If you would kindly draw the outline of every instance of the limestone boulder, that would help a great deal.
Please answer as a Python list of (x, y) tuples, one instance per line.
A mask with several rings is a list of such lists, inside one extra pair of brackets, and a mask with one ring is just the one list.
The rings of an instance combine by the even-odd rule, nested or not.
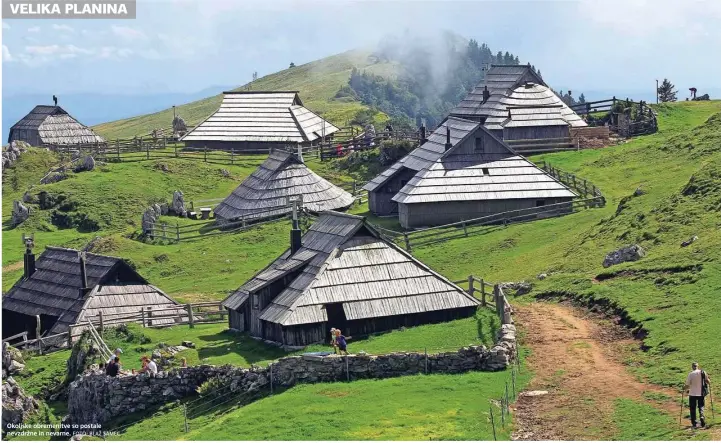
[(13, 206), (11, 222), (13, 226), (17, 226), (26, 220), (30, 215), (30, 209), (21, 202), (16, 200), (13, 204)]
[(184, 198), (184, 194), (180, 191), (174, 191), (172, 203), (171, 208), (174, 213), (179, 216), (184, 217), (187, 215), (187, 211), (185, 207)]
[(605, 256), (602, 267), (607, 268), (611, 266), (626, 262), (639, 260), (645, 256), (645, 251), (640, 245), (631, 245), (625, 246), (609, 253)]

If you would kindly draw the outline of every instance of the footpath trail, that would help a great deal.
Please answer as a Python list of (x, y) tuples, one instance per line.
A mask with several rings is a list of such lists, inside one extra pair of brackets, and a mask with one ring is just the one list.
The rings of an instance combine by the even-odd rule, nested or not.
[[(679, 412), (678, 391), (641, 382), (629, 372), (621, 362), (621, 349), (638, 344), (619, 327), (604, 325), (574, 307), (538, 302), (514, 308), (516, 321), (525, 335), (524, 342), (533, 352), (525, 362), (535, 374), (527, 389), (526, 394), (530, 391), (548, 391), (545, 395), (521, 395), (515, 406), (516, 431), (513, 435), (514, 440), (600, 440), (613, 438), (618, 431), (614, 418), (615, 401), (620, 398), (646, 403), (678, 420)], [(660, 429), (654, 440), (674, 439), (675, 431)], [(684, 427), (689, 423), (685, 418)]]

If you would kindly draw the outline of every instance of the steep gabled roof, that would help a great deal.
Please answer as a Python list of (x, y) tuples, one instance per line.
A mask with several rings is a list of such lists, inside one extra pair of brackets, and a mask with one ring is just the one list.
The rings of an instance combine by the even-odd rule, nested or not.
[[(80, 261), (77, 250), (54, 247), (47, 247), (36, 261), (36, 271), (27, 279), (23, 278), (17, 282), (3, 298), (2, 309), (33, 316), (43, 314), (58, 317), (58, 320), (49, 333), (53, 334), (66, 331), (69, 325), (76, 322), (86, 302), (86, 297), (79, 294), (82, 286), (80, 267)], [(126, 276), (128, 282), (147, 284), (123, 259), (98, 254), (86, 253), (86, 272), (88, 288), (111, 283), (111, 278), (121, 272)]]
[(28, 114), (11, 127), (9, 137), (9, 141), (13, 136), (13, 132), (17, 130), (38, 130), (40, 139), (44, 144), (84, 144), (101, 143), (106, 140), (96, 134), (90, 129), (71, 116), (61, 106), (38, 105)]
[[(183, 318), (187, 320), (185, 308), (177, 303), (161, 290), (153, 285), (134, 283), (114, 283), (95, 286), (87, 296), (86, 301), (76, 321), (81, 322), (87, 320), (97, 322), (99, 313), (103, 313), (105, 326), (129, 322), (123, 319), (124, 316), (139, 314), (140, 310), (152, 307), (153, 316), (177, 315), (179, 319)], [(175, 319), (171, 318), (153, 319), (153, 325), (169, 325), (175, 323)]]
[[(492, 65), (486, 74), (483, 82), (477, 86), (451, 111), (450, 115), (471, 119), (482, 118), (492, 115), (494, 111), (505, 111), (505, 106), (499, 103), (502, 97), (525, 81), (532, 81), (537, 84), (546, 85), (534, 70), (528, 65)], [(483, 102), (483, 93), (486, 86), (490, 95), (487, 101)]]
[(354, 198), (351, 194), (336, 186), (314, 173), (296, 154), (283, 150), (273, 150), (267, 159), (226, 198), (214, 210), (217, 217), (228, 220), (242, 218), (249, 220), (288, 213), (288, 198), (302, 195), (304, 206), (311, 211), (316, 212), (334, 209), (345, 209), (353, 203)]
[(428, 141), (414, 150), (366, 184), (363, 189), (372, 192), (379, 188), (394, 175), (403, 168), (407, 168), (416, 171), (420, 171), (429, 166), (444, 154), (448, 128), (450, 128), (450, 137), (452, 146), (456, 146), (460, 143), (479, 126), (479, 123), (455, 117), (449, 117), (428, 137)]
[(223, 100), (218, 110), (180, 139), (184, 141), (258, 142), (289, 143), (298, 143), (314, 141), (338, 131), (337, 128), (303, 106), (297, 91), (268, 92), (258, 91), (242, 91), (238, 92), (225, 92)]
[(393, 197), (393, 201), (406, 204), (442, 202), (518, 199), (539, 199), (559, 197), (575, 197), (574, 193), (565, 185), (552, 177), (525, 158), (514, 152), (508, 145), (491, 134), (487, 128), (479, 126), (474, 133), (482, 132), (487, 139), (495, 142), (492, 149), (480, 152), (464, 152), (457, 146), (444, 153), (439, 159), (417, 174)]
[(347, 319), (351, 320), (398, 315), (477, 306), (478, 301), (459, 287), (433, 271), (399, 247), (382, 239), (361, 217), (329, 211), (323, 213), (302, 238), (302, 248), (292, 255), (287, 251), (268, 267), (259, 273), (223, 302), (226, 307), (236, 309), (246, 302), (250, 294), (256, 292), (271, 283), (287, 276), (294, 276), (291, 282), (261, 313), (260, 319), (286, 326), (328, 321), (325, 304), (341, 303)]
[(517, 122), (522, 121), (526, 123), (513, 123), (512, 126), (533, 126), (566, 125), (574, 127), (582, 127), (588, 125), (548, 87), (540, 84), (526, 83), (515, 88), (500, 99), (499, 104), (504, 109), (496, 109), (491, 112), (483, 125), (492, 130), (499, 130), (509, 125), (503, 124), (508, 118), (509, 110), (511, 113), (511, 120)]

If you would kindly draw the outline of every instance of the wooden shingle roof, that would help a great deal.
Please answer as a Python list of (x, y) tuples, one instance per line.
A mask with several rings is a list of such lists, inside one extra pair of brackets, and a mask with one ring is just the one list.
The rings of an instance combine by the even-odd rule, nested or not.
[(366, 184), (363, 189), (372, 192), (378, 189), (390, 178), (403, 168), (407, 168), (416, 171), (420, 171), (434, 163), (439, 158), (444, 154), (448, 128), (450, 128), (450, 138), (452, 146), (455, 146), (464, 139), (479, 126), (479, 123), (454, 117), (449, 117), (428, 136), (428, 141), (414, 150)]
[(515, 88), (499, 100), (499, 105), (504, 109), (494, 109), (489, 115), (484, 124), (488, 129), (498, 130), (508, 126), (509, 111), (511, 121), (526, 123), (511, 123), (511, 127), (516, 126), (536, 126), (565, 125), (575, 127), (583, 127), (588, 125), (548, 87), (540, 84), (532, 83), (525, 83)]
[(512, 199), (539, 199), (561, 197), (575, 197), (574, 193), (564, 184), (552, 177), (525, 158), (517, 154), (506, 144), (491, 134), (488, 129), (479, 125), (474, 134), (481, 130), (484, 136), (496, 142), (488, 152), (462, 151), (457, 146), (444, 153), (439, 159), (417, 174), (393, 197), (393, 201), (406, 204), (461, 201), (501, 200)]
[(311, 142), (338, 131), (336, 127), (304, 107), (296, 91), (272, 92), (250, 91), (225, 92), (223, 100), (218, 110), (180, 139), (186, 141), (255, 142), (294, 143)]
[[(185, 308), (178, 304), (160, 289), (152, 285), (137, 283), (114, 283), (112, 284), (95, 286), (88, 295), (82, 310), (76, 322), (81, 322), (88, 319), (96, 322), (100, 312), (102, 311), (105, 325), (113, 325), (128, 322), (122, 317), (132, 315), (139, 314), (141, 309), (152, 307), (152, 312), (154, 316), (167, 315), (178, 315), (178, 319), (187, 318)], [(154, 325), (169, 324), (175, 323), (174, 319), (170, 318), (152, 320)]]
[[(80, 261), (77, 250), (54, 247), (48, 247), (36, 260), (36, 271), (27, 279), (23, 278), (16, 283), (3, 298), (2, 303), (3, 309), (32, 316), (44, 314), (59, 318), (51, 330), (51, 334), (65, 332), (70, 324), (75, 324), (86, 303), (87, 297), (80, 294), (82, 285), (80, 267)], [(86, 253), (86, 271), (88, 288), (93, 288), (99, 285), (114, 283), (113, 278), (120, 273), (129, 282), (147, 284), (123, 259), (96, 254)]]
[(288, 213), (288, 198), (302, 195), (304, 207), (316, 213), (326, 210), (347, 208), (354, 202), (354, 197), (349, 193), (320, 177), (304, 164), (297, 154), (278, 149), (272, 150), (268, 158), (227, 197), (215, 209), (216, 216), (226, 220), (230, 220), (242, 218), (246, 220)]
[(236, 309), (247, 300), (250, 294), (291, 273), (298, 274), (277, 297), (261, 313), (262, 320), (287, 326), (328, 321), (324, 305), (332, 303), (341, 303), (346, 316), (350, 320), (417, 313), (477, 306), (479, 301), (395, 245), (382, 239), (365, 221), (363, 217), (328, 211), (323, 213), (302, 238), (302, 248), (293, 255), (288, 250), (267, 268), (259, 273), (223, 302), (226, 307)]
[[(499, 103), (503, 97), (525, 81), (531, 81), (538, 84), (545, 85), (542, 79), (527, 65), (492, 65), (486, 74), (483, 82), (477, 86), (451, 111), (450, 115), (471, 119), (484, 118), (493, 115), (494, 111), (505, 111), (506, 106)], [(483, 102), (483, 92), (486, 87), (490, 95), (487, 101)]]
[(88, 144), (101, 143), (106, 140), (96, 134), (89, 128), (79, 122), (71, 116), (60, 106), (38, 105), (28, 114), (11, 127), (9, 139), (15, 130), (37, 130), (43, 144)]

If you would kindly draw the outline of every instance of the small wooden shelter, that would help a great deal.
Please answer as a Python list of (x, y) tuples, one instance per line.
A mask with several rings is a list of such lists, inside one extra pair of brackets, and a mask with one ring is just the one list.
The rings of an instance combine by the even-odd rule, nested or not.
[(328, 340), (330, 327), (340, 328), (346, 336), (359, 336), (406, 326), (445, 321), (473, 315), (478, 304), (477, 300), (453, 283), (429, 268), (393, 243), (385, 240), (366, 222), (364, 217), (328, 211), (322, 214), (298, 243), (291, 241), (291, 247), (222, 302), (229, 312), (229, 324), (232, 329), (247, 331), (253, 336), (288, 346), (302, 346)]
[(37, 260), (30, 247), (26, 250), (24, 275), (2, 298), (3, 338), (26, 331), (34, 338), (37, 326), (37, 315), (41, 322), (41, 335), (52, 335), (67, 332), (71, 325), (87, 320), (98, 321), (98, 314), (102, 312), (108, 325), (114, 324), (113, 318), (129, 314), (139, 314), (140, 310), (151, 306), (152, 310), (172, 309), (180, 305), (156, 287), (151, 285), (126, 262), (119, 258), (89, 253), (80, 254), (77, 250), (54, 247), (47, 247)]
[(61, 106), (38, 105), (28, 114), (10, 128), (8, 139), (8, 143), (16, 140), (26, 142), (32, 146), (45, 147), (56, 145), (70, 145), (85, 144), (92, 145), (106, 142), (103, 138), (94, 133), (91, 129), (81, 123), (71, 116)]
[(220, 150), (236, 150), (250, 152), (268, 152), (268, 148), (299, 144), (306, 146), (325, 137), (330, 137), (339, 129), (303, 106), (297, 91), (225, 91), (223, 100), (218, 110), (181, 138), (188, 146)]
[(283, 149), (273, 149), (267, 159), (226, 198), (214, 210), (216, 217), (221, 223), (236, 220), (253, 221), (257, 219), (273, 217), (290, 212), (289, 200), (301, 196), (305, 209), (317, 213), (327, 210), (345, 210), (353, 204), (355, 198), (349, 193), (322, 178), (305, 165), (301, 152), (293, 153)]
[[(422, 145), (366, 185), (372, 212), (390, 206), (389, 200), (397, 205), (400, 224), (406, 228), (440, 225), (462, 221), (514, 210), (531, 208), (570, 201), (576, 196), (567, 186), (549, 175), (530, 161), (514, 152), (509, 146), (478, 122), (450, 117), (429, 137), (428, 142)], [(445, 134), (445, 144), (440, 143)]]

